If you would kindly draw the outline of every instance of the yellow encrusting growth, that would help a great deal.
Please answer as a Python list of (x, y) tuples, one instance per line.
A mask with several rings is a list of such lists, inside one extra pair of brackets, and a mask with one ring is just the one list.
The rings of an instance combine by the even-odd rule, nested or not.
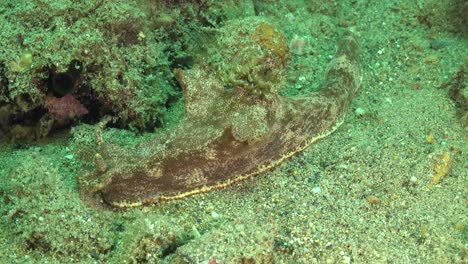
[(426, 142), (429, 144), (433, 144), (435, 142), (435, 138), (432, 132), (431, 132), (427, 135), (426, 140)]
[(435, 160), (433, 166), (434, 173), (431, 177), (431, 182), (434, 184), (439, 184), (444, 177), (448, 176), (453, 165), (453, 159), (452, 155), (448, 152), (444, 152), (444, 153), (437, 154), (434, 156)]
[(283, 65), (289, 60), (290, 55), (288, 45), (286, 39), (282, 34), (278, 32), (274, 26), (263, 22), (256, 27), (251, 37), (253, 41), (259, 44), (272, 52), (277, 56), (281, 58)]

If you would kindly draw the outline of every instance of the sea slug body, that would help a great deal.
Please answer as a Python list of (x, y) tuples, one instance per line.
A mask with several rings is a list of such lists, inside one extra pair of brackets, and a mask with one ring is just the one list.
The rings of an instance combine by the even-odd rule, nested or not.
[(302, 151), (315, 142), (329, 135), (341, 125), (351, 102), (361, 86), (362, 75), (359, 63), (359, 44), (355, 34), (347, 30), (339, 40), (337, 54), (328, 67), (325, 81), (319, 91), (305, 96), (289, 98), (274, 94), (266, 98), (246, 93), (240, 93), (233, 89), (225, 89), (222, 82), (212, 75), (205, 66), (196, 66), (188, 70), (176, 70), (176, 76), (184, 91), (187, 117), (174, 131), (169, 132), (163, 137), (156, 138), (142, 146), (143, 152), (104, 170), (98, 170), (85, 177), (99, 179), (100, 184), (94, 187), (93, 191), (101, 194), (104, 201), (114, 207), (125, 208), (181, 198), (225, 187), (259, 174), (273, 168), (285, 160)]

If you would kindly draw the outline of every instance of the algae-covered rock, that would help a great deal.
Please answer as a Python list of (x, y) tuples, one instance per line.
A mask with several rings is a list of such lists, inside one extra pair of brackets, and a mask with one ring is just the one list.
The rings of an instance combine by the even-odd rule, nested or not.
[[(169, 53), (165, 52), (171, 43), (162, 38), (166, 33), (164, 28), (156, 32), (152, 26), (152, 19), (146, 11), (147, 5), (139, 5), (135, 2), (80, 1), (72, 4), (68, 1), (1, 1), (0, 6), (3, 14), (0, 49), (0, 106), (8, 105), (11, 109), (6, 128), (19, 124), (35, 127), (43, 115), (48, 113), (50, 108), (46, 107), (46, 98), (68, 96), (80, 103), (90, 113), (78, 118), (68, 118), (67, 126), (77, 119), (88, 122), (95, 122), (105, 115), (111, 115), (117, 118), (117, 126), (139, 130), (151, 130), (162, 125), (162, 120), (168, 107), (180, 97), (174, 84)], [(62, 127), (63, 122), (59, 122), (56, 128)], [(177, 54), (181, 50), (173, 50)]]

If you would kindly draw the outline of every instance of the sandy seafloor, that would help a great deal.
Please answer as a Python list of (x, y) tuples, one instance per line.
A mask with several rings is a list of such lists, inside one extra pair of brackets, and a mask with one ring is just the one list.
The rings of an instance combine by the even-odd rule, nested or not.
[[(446, 24), (445, 11), (452, 1), (427, 2), (375, 4), (371, 1), (356, 1), (347, 16), (335, 21), (339, 23), (350, 23), (361, 35), (363, 69), (365, 76), (362, 89), (354, 101), (345, 122), (335, 133), (269, 172), (228, 188), (181, 200), (121, 211), (90, 207), (81, 199), (75, 179), (80, 170), (80, 162), (71, 156), (77, 147), (72, 135), (66, 132), (21, 149), (5, 143), (1, 147), (0, 180), (2, 184), (22, 186), (20, 193), (0, 192), (0, 263), (327, 263), (464, 263), (468, 262), (467, 199), (467, 131), (456, 116), (456, 107), (447, 95), (447, 88), (439, 88), (447, 83), (462, 66), (467, 67), (468, 40), (466, 33), (454, 32)], [(334, 49), (336, 39), (314, 39), (311, 49), (319, 50), (307, 63), (315, 74), (313, 82), (318, 84)], [(453, 162), (452, 167), (437, 185), (431, 181), (435, 166), (445, 152)], [(306, 23), (308, 13), (300, 9), (295, 11), (289, 31)], [(431, 27), (418, 20), (417, 15), (424, 10), (429, 10), (434, 7)], [(104, 137), (126, 137), (128, 133), (107, 128)], [(430, 48), (435, 39), (442, 45)], [(293, 78), (308, 79), (297, 73)]]

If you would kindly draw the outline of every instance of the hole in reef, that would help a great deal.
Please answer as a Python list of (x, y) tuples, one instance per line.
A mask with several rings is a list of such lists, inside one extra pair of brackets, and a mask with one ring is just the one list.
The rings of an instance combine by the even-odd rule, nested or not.
[(51, 79), (51, 89), (53, 93), (54, 96), (58, 97), (62, 97), (71, 92), (75, 85), (75, 80), (72, 75), (66, 72), (62, 72), (64, 73), (58, 73), (54, 75)]

